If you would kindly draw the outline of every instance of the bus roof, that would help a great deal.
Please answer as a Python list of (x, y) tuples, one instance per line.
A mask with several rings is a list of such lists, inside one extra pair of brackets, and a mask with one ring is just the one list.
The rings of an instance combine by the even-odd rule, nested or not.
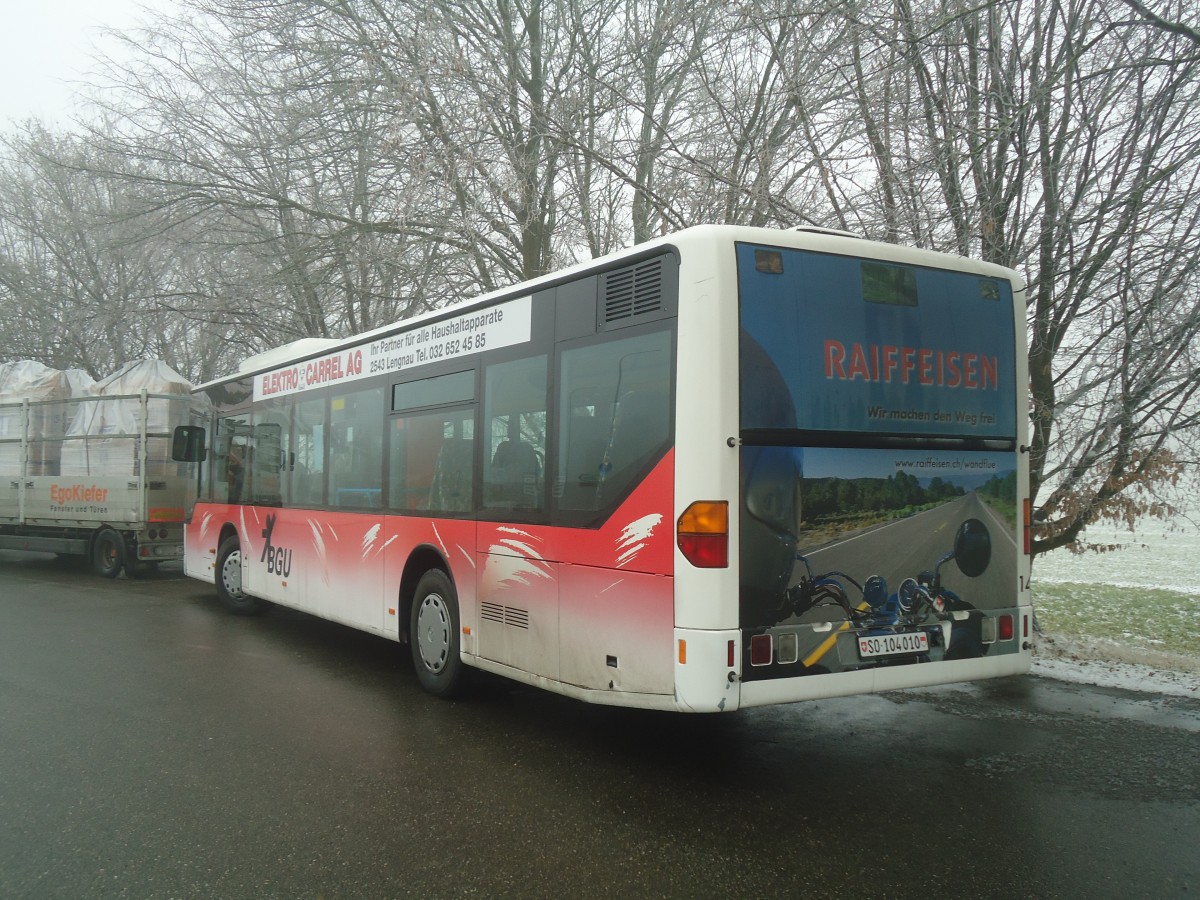
[(255, 374), (361, 344), (453, 315), (459, 315), (506, 298), (537, 291), (595, 270), (605, 269), (630, 258), (651, 255), (657, 250), (669, 249), (679, 253), (720, 238), (735, 242), (759, 243), (964, 272), (1013, 281), (1015, 291), (1024, 289), (1024, 279), (1012, 269), (966, 257), (866, 239), (845, 231), (807, 226), (784, 229), (747, 226), (706, 224), (693, 226), (541, 276), (344, 338), (304, 338), (245, 358), (235, 372), (196, 386), (196, 391), (251, 377)]

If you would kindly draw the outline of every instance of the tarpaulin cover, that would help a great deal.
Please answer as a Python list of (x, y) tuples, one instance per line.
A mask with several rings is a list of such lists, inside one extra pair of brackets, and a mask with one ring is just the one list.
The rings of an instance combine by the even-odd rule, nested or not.
[(169, 434), (174, 426), (188, 421), (192, 385), (163, 361), (145, 360), (130, 363), (92, 386), (91, 393), (96, 399), (82, 399), (67, 432), (68, 440), (63, 444), (62, 475), (104, 475), (137, 474), (139, 445), (135, 437), (141, 430), (142, 407), (139, 393), (175, 395), (173, 398), (150, 397), (147, 402), (147, 433), (162, 435), (148, 438), (146, 450), (148, 474), (160, 474), (169, 463)]

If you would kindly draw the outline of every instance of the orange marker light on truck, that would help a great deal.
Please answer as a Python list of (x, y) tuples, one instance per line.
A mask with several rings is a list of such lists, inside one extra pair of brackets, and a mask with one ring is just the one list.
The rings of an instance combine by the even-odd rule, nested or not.
[(694, 566), (701, 568), (723, 568), (728, 566), (728, 501), (697, 501), (688, 506), (677, 522), (677, 539), (678, 545), (685, 558)]

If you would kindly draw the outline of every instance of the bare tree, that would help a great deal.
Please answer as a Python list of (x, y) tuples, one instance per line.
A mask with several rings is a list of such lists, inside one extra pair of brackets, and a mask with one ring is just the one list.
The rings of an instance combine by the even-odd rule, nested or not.
[(404, 253), (406, 242), (428, 240), (443, 224), (425, 219), (423, 172), (403, 166), (404, 133), (395, 127), (394, 100), (379, 84), (366, 58), (339, 53), (324, 24), (296, 4), (262, 4), (252, 8), (213, 0), (143, 36), (137, 62), (115, 67), (108, 93), (113, 119), (126, 110), (119, 133), (94, 136), (128, 161), (125, 167), (95, 174), (121, 177), (141, 188), (146, 211), (184, 222), (203, 215), (215, 224), (208, 238), (214, 250), (248, 255), (247, 272), (258, 272), (258, 278), (229, 285), (257, 312), (255, 328), (264, 346), (293, 337), (341, 334), (373, 327), (436, 302), (406, 289), (430, 257)]
[[(1196, 55), (1185, 37), (1125, 20), (1121, 0), (1056, 0), (1048, 5), (928, 3), (919, 7), (900, 0), (895, 21), (886, 17), (871, 24), (878, 52), (904, 65), (903, 87), (863, 83), (860, 98), (887, 96), (905, 136), (892, 142), (872, 141), (886, 198), (905, 190), (893, 172), (930, 172), (931, 179), (916, 178), (906, 200), (885, 200), (878, 218), (895, 223), (901, 206), (921, 212), (901, 237), (1023, 269), (1029, 282), (1033, 489), (1042, 515), (1036, 552), (1076, 543), (1088, 524), (1104, 516), (1125, 519), (1171, 508), (1163, 497), (1181, 473), (1181, 455), (1196, 441), (1200, 298), (1194, 278), (1199, 244), (1195, 230), (1200, 208), (1200, 133), (1193, 119), (1197, 102)], [(936, 185), (934, 205), (925, 185)]]
[(58, 368), (81, 367), (101, 376), (133, 358), (160, 357), (188, 375), (213, 375), (227, 342), (190, 333), (190, 322), (171, 312), (188, 308), (192, 295), (180, 263), (189, 259), (186, 248), (165, 239), (152, 218), (130, 215), (136, 203), (124, 191), (122, 182), (90, 177), (83, 173), (98, 162), (96, 149), (77, 136), (56, 136), (33, 124), (22, 134), (5, 139), (0, 210), (0, 319), (4, 321), (1, 355), (11, 358), (33, 358)]

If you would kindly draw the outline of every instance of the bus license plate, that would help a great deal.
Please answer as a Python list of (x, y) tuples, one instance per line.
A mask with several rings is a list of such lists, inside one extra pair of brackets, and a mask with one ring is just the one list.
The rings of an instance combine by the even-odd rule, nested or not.
[(867, 636), (859, 636), (858, 641), (860, 658), (869, 658), (929, 652), (929, 636), (924, 632)]

